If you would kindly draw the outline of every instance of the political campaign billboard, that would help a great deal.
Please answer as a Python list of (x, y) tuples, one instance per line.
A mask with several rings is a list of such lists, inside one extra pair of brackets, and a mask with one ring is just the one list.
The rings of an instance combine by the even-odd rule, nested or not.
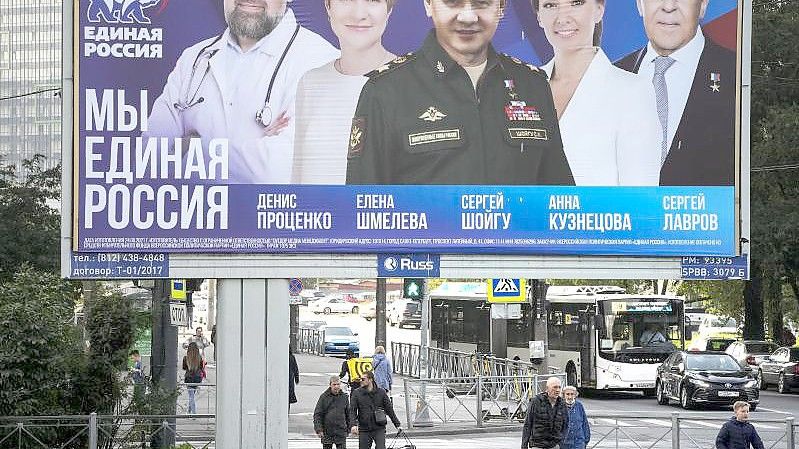
[(741, 6), (734, 0), (630, 0), (625, 2), (548, 0), (192, 0), (75, 0), (74, 9), (73, 252), (242, 253), (397, 253), (652, 256), (735, 256), (738, 252), (741, 159), (740, 123)]

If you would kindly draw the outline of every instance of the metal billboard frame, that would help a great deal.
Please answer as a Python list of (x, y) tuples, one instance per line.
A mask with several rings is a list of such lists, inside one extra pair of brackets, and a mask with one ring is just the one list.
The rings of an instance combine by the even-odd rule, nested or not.
[[(677, 257), (576, 256), (506, 255), (442, 255), (440, 271), (441, 278), (492, 277), (611, 279), (681, 279), (681, 259)], [(377, 256), (372, 254), (181, 254), (171, 253), (168, 278), (253, 278), (330, 277), (377, 278)], [(78, 5), (76, 0), (63, 0), (62, 82), (62, 139), (61, 276), (70, 277), (72, 264), (73, 232), (73, 190), (76, 182), (73, 159), (78, 134), (73, 108), (76, 96), (75, 71), (78, 67), (74, 46), (79, 24), (74, 22), (74, 13)], [(750, 255), (750, 135), (752, 0), (738, 0), (739, 64), (739, 135), (740, 143), (739, 172), (740, 179), (736, 195), (738, 228), (738, 255)]]

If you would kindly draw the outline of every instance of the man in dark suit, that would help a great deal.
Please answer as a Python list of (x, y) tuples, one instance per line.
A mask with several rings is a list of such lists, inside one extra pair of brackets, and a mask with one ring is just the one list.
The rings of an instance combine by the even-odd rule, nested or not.
[(699, 24), (704, 15), (709, 0), (636, 0), (649, 41), (647, 46), (616, 62), (617, 66), (646, 78), (652, 82), (662, 130), (662, 163), (660, 185), (706, 185), (733, 186), (736, 180), (735, 131), (737, 74), (735, 53), (719, 46), (704, 36)]

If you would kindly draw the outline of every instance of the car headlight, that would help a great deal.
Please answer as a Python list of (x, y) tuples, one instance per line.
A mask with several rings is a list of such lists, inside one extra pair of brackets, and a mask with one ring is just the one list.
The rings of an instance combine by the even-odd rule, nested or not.
[(755, 379), (748, 381), (745, 385), (746, 388), (752, 388), (756, 386), (757, 384), (757, 380)]
[(702, 388), (708, 388), (712, 385), (711, 384), (705, 381), (697, 379), (691, 379), (691, 382), (696, 386)]

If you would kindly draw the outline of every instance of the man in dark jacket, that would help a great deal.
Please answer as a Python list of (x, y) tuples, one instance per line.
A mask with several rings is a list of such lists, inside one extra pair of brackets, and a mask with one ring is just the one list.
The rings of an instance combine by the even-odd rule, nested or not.
[(561, 380), (556, 377), (552, 377), (547, 380), (546, 391), (537, 395), (531, 399), (527, 412), (524, 425), (521, 445), (522, 449), (530, 447), (544, 449), (560, 449), (560, 444), (567, 432), (568, 426), (568, 414), (563, 400), (560, 396), (561, 390)]
[(749, 404), (744, 401), (737, 401), (733, 406), (735, 414), (732, 418), (723, 425), (716, 439), (716, 449), (749, 449), (751, 447), (755, 449), (764, 449), (764, 445), (756, 430), (752, 424), (748, 422)]
[[(350, 412), (351, 419), (356, 423), (351, 429), (352, 433), (359, 436), (359, 449), (370, 449), (375, 442), (375, 449), (385, 449), (385, 434), (387, 422), (386, 418), (390, 419), (397, 430), (401, 431), (400, 422), (395, 413), (392, 404), (385, 391), (375, 385), (373, 372), (367, 371), (361, 378), (361, 386), (352, 393)], [(385, 420), (381, 424), (376, 418), (376, 412)]]
[(341, 380), (336, 376), (330, 377), (329, 387), (319, 398), (315, 408), (313, 417), (314, 429), (317, 435), (321, 438), (323, 449), (332, 449), (334, 443), (337, 449), (346, 449), (346, 439), (353, 423), (350, 417), (349, 402), (347, 394), (341, 391)]

